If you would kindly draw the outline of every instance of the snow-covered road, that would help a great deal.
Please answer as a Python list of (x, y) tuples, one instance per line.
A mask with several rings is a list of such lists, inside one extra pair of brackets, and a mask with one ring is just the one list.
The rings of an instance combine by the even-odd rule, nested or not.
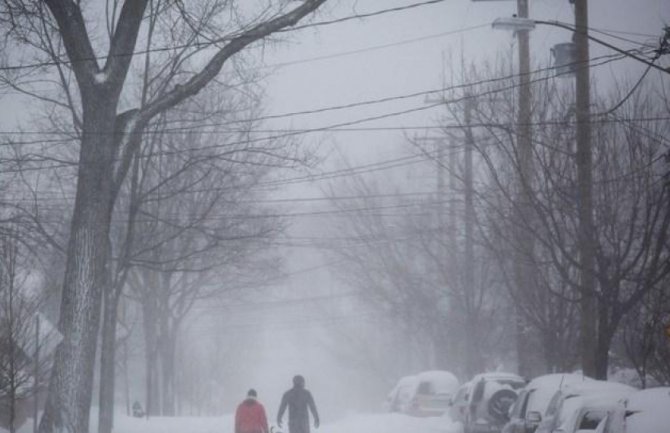
[[(350, 415), (336, 422), (326, 423), (318, 429), (313, 429), (312, 433), (463, 433), (460, 424), (454, 423), (447, 417), (416, 418), (405, 415), (392, 413), (377, 413), (375, 414), (360, 414)], [(118, 415), (115, 421), (114, 433), (233, 433), (233, 420), (232, 415), (219, 417), (156, 417), (149, 419), (131, 417), (124, 415)], [(30, 419), (19, 429), (18, 433), (32, 433), (32, 420)], [(97, 432), (97, 425), (92, 425), (91, 432)], [(95, 424), (95, 417), (92, 417), (92, 424)], [(7, 432), (0, 428), (0, 433)]]
[[(384, 414), (366, 414), (350, 415), (339, 421), (324, 425), (312, 433), (461, 433), (460, 425), (452, 423), (448, 417), (417, 418), (404, 415), (383, 413)], [(149, 420), (120, 416), (116, 422), (114, 433), (233, 433), (233, 427), (232, 416), (199, 418), (195, 417), (153, 418)]]

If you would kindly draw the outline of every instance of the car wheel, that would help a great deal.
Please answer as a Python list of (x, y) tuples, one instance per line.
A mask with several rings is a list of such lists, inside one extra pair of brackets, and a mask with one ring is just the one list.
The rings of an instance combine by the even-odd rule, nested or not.
[(508, 411), (517, 398), (517, 394), (512, 389), (500, 389), (491, 396), (487, 404), (487, 410), (490, 416), (499, 424), (504, 424), (508, 419)]

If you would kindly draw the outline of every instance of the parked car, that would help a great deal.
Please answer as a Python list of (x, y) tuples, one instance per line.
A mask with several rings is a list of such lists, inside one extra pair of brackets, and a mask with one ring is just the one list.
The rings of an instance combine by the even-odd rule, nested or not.
[(499, 432), (507, 421), (509, 409), (517, 398), (517, 393), (526, 383), (522, 377), (512, 373), (484, 373), (476, 376), (470, 381), (459, 388), (453, 400), (449, 413), (453, 421), (462, 422), (465, 433)]
[(565, 400), (557, 417), (557, 427), (552, 431), (555, 433), (605, 433), (609, 428), (620, 401), (622, 397), (616, 392), (612, 393), (608, 392), (576, 396)]
[[(535, 433), (566, 433), (565, 430), (571, 428), (570, 420), (579, 415), (577, 411), (587, 408), (588, 404), (595, 403), (599, 401), (616, 402), (625, 398), (636, 390), (634, 388), (620, 383), (595, 380), (590, 380), (580, 383), (568, 385), (555, 392), (537, 428)], [(592, 405), (591, 409), (594, 413), (602, 409)]]
[(534, 433), (546, 411), (552, 398), (556, 392), (567, 386), (576, 385), (586, 381), (593, 380), (580, 374), (564, 374), (550, 374), (537, 377), (528, 383), (519, 393), (517, 399), (511, 408), (509, 415), (510, 419), (505, 425), (502, 430), (503, 433)]
[(608, 425), (604, 433), (667, 433), (670, 429), (670, 387), (658, 387), (637, 391), (631, 394), (626, 398), (620, 401), (612, 420)]
[(459, 385), (458, 379), (451, 373), (447, 371), (426, 371), (413, 376), (408, 376), (401, 379), (388, 396), (387, 405), (390, 411), (405, 413), (414, 416), (439, 416), (445, 413)]
[(407, 412), (410, 406), (410, 402), (413, 396), (417, 380), (416, 376), (412, 375), (413, 376), (406, 376), (401, 378), (387, 396), (385, 407), (389, 412), (400, 412), (402, 413)]

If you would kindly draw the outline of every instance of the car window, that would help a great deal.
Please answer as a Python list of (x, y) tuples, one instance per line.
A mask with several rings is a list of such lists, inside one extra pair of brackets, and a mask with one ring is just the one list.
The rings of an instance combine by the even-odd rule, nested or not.
[(467, 394), (468, 388), (465, 387), (458, 390), (455, 397), (454, 398), (454, 402), (457, 403), (461, 403), (466, 401), (467, 399)]
[(485, 380), (480, 380), (476, 385), (474, 391), (473, 390), (472, 402), (475, 403), (479, 402), (482, 398), (484, 393)]
[(510, 380), (500, 379), (502, 380), (495, 380), (502, 385), (509, 385), (512, 389), (517, 390), (523, 388), (526, 384), (525, 382), (517, 380)]
[(417, 394), (424, 395), (435, 395), (434, 388), (431, 382), (430, 382), (425, 381), (420, 383), (417, 390)]
[(581, 417), (578, 424), (578, 430), (596, 430), (600, 424), (607, 416), (607, 411), (599, 410), (592, 410), (584, 413)]
[(559, 391), (557, 391), (552, 398), (547, 408), (546, 413), (547, 416), (555, 416), (559, 408), (561, 399), (563, 394)]
[(400, 388), (398, 392), (398, 399), (401, 401), (409, 401), (412, 397), (412, 387), (408, 385), (405, 385)]
[(526, 391), (528, 390), (522, 390), (519, 394), (517, 400), (514, 402), (510, 413), (511, 417), (518, 418), (524, 418), (526, 414), (528, 402), (534, 390)]
[(510, 418), (520, 418), (523, 416), (522, 414), (525, 404), (526, 398), (528, 394), (526, 391), (522, 391), (519, 395), (517, 399), (512, 405), (510, 412)]

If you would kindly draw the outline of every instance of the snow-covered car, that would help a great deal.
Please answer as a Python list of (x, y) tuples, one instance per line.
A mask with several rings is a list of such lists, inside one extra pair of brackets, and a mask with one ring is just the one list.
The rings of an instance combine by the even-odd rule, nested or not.
[(391, 412), (405, 412), (408, 410), (414, 391), (416, 388), (417, 377), (413, 375), (411, 376), (406, 376), (401, 378), (390, 392), (385, 403), (385, 409)]
[(621, 398), (617, 393), (603, 393), (578, 396), (565, 400), (557, 417), (557, 425), (552, 433), (605, 433), (609, 428)]
[(557, 373), (540, 376), (532, 380), (519, 392), (518, 397), (510, 410), (509, 416), (510, 418), (503, 428), (502, 433), (534, 433), (548, 408), (550, 402), (555, 393), (565, 387), (573, 385), (578, 385), (586, 381), (593, 380), (580, 374)]
[(460, 387), (453, 400), (449, 413), (452, 420), (461, 422), (465, 433), (499, 432), (508, 420), (509, 409), (517, 398), (517, 392), (527, 384), (522, 377), (512, 373), (484, 373), (476, 376), (470, 381)]
[(445, 413), (448, 409), (453, 396), (459, 385), (458, 379), (451, 373), (447, 371), (425, 371), (413, 376), (403, 377), (389, 395), (387, 401), (387, 406), (390, 411), (405, 413), (414, 416), (439, 416)]
[(626, 398), (620, 401), (617, 409), (612, 419), (608, 424), (604, 433), (667, 433), (670, 429), (670, 387), (658, 387), (637, 391), (631, 394)]
[[(615, 403), (627, 397), (634, 392), (635, 388), (620, 383), (595, 380), (590, 380), (579, 383), (568, 385), (555, 392), (548, 406), (544, 416), (534, 433), (573, 433), (570, 429), (575, 426), (579, 427), (582, 419), (588, 421), (589, 417), (594, 419), (606, 409), (609, 414), (609, 406), (605, 405), (598, 406), (599, 402)], [(590, 431), (587, 427), (580, 429)]]

